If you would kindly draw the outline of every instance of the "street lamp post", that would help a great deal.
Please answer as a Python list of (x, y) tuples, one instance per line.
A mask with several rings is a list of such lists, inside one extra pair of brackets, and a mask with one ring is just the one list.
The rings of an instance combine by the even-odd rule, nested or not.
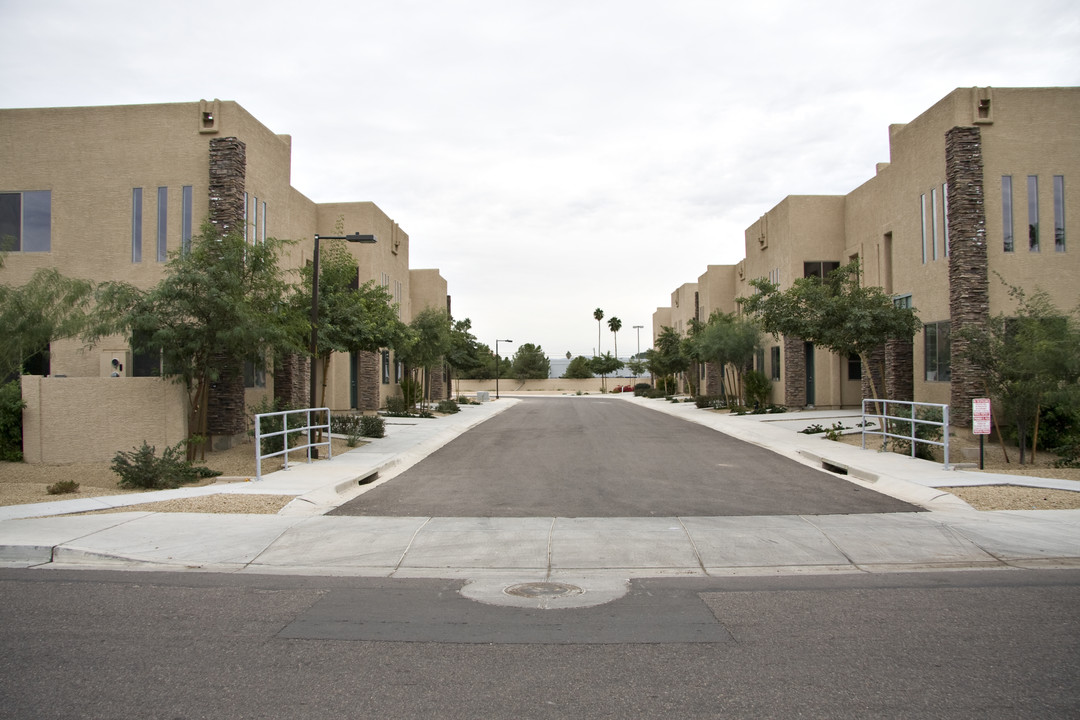
[[(375, 235), (364, 235), (357, 233), (343, 236), (321, 236), (315, 233), (312, 266), (312, 293), (310, 350), (311, 358), (310, 365), (309, 408), (315, 408), (317, 397), (317, 371), (318, 343), (317, 336), (319, 275), (320, 239), (335, 240), (343, 240), (354, 243), (373, 243), (377, 241)], [(314, 443), (314, 431), (309, 428), (309, 443)], [(310, 448), (313, 458), (318, 458), (318, 448)]]
[(496, 399), (499, 399), (499, 388), (500, 366), (500, 359), (498, 347), (499, 342), (512, 343), (512, 340), (500, 340), (496, 339), (496, 350), (495, 354), (496, 358)]
[[(645, 326), (641, 325), (634, 325), (633, 327), (637, 332), (637, 353), (634, 358), (640, 363), (640, 330)], [(635, 381), (637, 377), (635, 374)]]

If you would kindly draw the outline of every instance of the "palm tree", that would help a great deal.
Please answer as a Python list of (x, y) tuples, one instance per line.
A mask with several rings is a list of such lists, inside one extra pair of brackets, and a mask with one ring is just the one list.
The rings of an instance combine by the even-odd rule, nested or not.
[(604, 313), (602, 309), (596, 308), (593, 314), (594, 319), (596, 319), (598, 323), (598, 345), (596, 349), (596, 354), (599, 355), (600, 351), (600, 340), (602, 328), (601, 324), (600, 324), (604, 316)]
[(622, 323), (620, 319), (614, 316), (608, 320), (608, 325), (614, 337), (614, 341), (615, 357), (618, 358), (617, 347), (617, 332), (622, 328)]

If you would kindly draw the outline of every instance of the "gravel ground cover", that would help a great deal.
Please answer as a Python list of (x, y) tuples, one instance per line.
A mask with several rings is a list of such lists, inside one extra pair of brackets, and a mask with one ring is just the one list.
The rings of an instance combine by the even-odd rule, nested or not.
[[(0, 463), (0, 505), (27, 504), (79, 498), (145, 492), (141, 490), (125, 490), (117, 486), (118, 476), (112, 471), (108, 462), (59, 465), (33, 465), (22, 463)], [(216, 494), (202, 497), (143, 504), (115, 511), (195, 512), (214, 513), (277, 513), (293, 496)], [(204, 465), (223, 473), (221, 477), (207, 479), (184, 486), (193, 487), (222, 483), (247, 482), (255, 477), (255, 451), (253, 443), (246, 443), (225, 451), (207, 453)], [(80, 484), (76, 493), (49, 495), (46, 487), (62, 480), (72, 480)], [(282, 458), (271, 458), (263, 462), (263, 474), (282, 469)], [(332, 438), (332, 451), (335, 456), (350, 449), (344, 439)], [(306, 458), (302, 452), (290, 456), (290, 462), (303, 462)]]

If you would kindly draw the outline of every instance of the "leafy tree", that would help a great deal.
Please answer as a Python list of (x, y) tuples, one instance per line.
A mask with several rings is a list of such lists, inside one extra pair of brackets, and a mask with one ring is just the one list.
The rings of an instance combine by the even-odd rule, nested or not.
[(622, 326), (622, 321), (618, 318), (613, 316), (608, 321), (608, 325), (613, 335), (614, 347), (614, 356), (618, 358), (617, 345), (617, 334)]
[(595, 357), (590, 360), (590, 368), (594, 374), (601, 376), (602, 380), (602, 387), (606, 392), (606, 376), (622, 368), (625, 364), (609, 352)]
[(428, 307), (420, 311), (409, 325), (412, 341), (402, 345), (404, 350), (399, 350), (399, 354), (414, 375), (420, 374), (419, 380), (423, 386), (423, 400), (430, 401), (430, 371), (441, 364), (451, 349), (451, 318), (445, 310)]
[(743, 386), (742, 380), (744, 372), (752, 365), (754, 353), (758, 346), (759, 329), (756, 324), (750, 320), (728, 313), (714, 311), (709, 319), (693, 337), (692, 344), (699, 357), (705, 361), (715, 363), (721, 373), (721, 390), (723, 397), (727, 397), (729, 387), (734, 397), (741, 397)]
[(669, 376), (674, 376), (685, 371), (689, 366), (689, 359), (684, 355), (682, 339), (678, 332), (669, 326), (662, 326), (660, 334), (656, 338), (653, 349), (647, 352), (647, 366), (650, 372), (659, 377), (665, 382), (665, 390), (672, 393), (674, 389), (666, 387), (666, 381)]
[(452, 370), (457, 371), (459, 375), (484, 366), (484, 359), (480, 353), (480, 347), (475, 336), (471, 332), (471, 321), (468, 317), (463, 320), (452, 322), (450, 338), (450, 346), (445, 360)]
[(545, 379), (549, 377), (550, 371), (550, 361), (540, 346), (529, 343), (523, 343), (516, 351), (512, 361), (510, 374), (518, 380), (537, 379)]
[[(322, 383), (319, 404), (325, 407), (325, 397), (330, 364), (333, 353), (365, 351), (374, 352), (386, 347), (395, 347), (402, 342), (403, 325), (397, 317), (397, 306), (392, 303), (392, 296), (382, 287), (370, 281), (358, 286), (358, 263), (348, 250), (344, 240), (327, 240), (320, 250), (318, 319), (317, 326), (317, 352), (322, 372)], [(302, 317), (311, 311), (312, 266), (308, 265), (301, 269), (302, 281), (292, 300), (294, 313)], [(301, 347), (310, 342), (310, 327), (303, 327), (304, 332), (293, 341)]]
[(190, 252), (174, 254), (166, 268), (166, 275), (158, 285), (146, 293), (120, 284), (109, 287), (105, 303), (121, 313), (118, 325), (140, 341), (136, 351), (161, 350), (165, 372), (184, 385), (189, 400), (189, 441), (186, 445), (189, 461), (194, 457), (196, 445), (192, 438), (207, 435), (206, 408), (210, 384), (218, 379), (224, 367), (236, 367), (249, 355), (276, 349), (300, 350), (296, 341), (307, 321), (282, 303), (289, 289), (277, 259), (283, 241), (270, 238), (262, 243), (248, 244), (237, 230), (222, 236), (208, 222), (192, 241)]
[(584, 356), (576, 356), (571, 361), (564, 372), (561, 378), (572, 379), (587, 379), (594, 377), (590, 364), (590, 359)]
[(778, 286), (762, 278), (751, 281), (758, 293), (738, 300), (746, 312), (758, 317), (764, 330), (776, 337), (783, 336), (797, 337), (833, 352), (841, 357), (856, 355), (860, 358), (864, 374), (869, 380), (873, 397), (880, 397), (869, 362), (870, 353), (892, 339), (910, 340), (921, 325), (913, 309), (895, 307), (891, 298), (879, 287), (862, 286), (859, 277), (859, 263), (857, 259), (829, 273), (824, 280), (814, 277), (796, 279), (791, 288), (780, 293)]
[(593, 313), (593, 317), (598, 323), (598, 344), (596, 350), (598, 354), (600, 351), (601, 333), (602, 331), (601, 322), (604, 316), (604, 311), (600, 308), (596, 308)]
[(482, 380), (488, 380), (496, 377), (495, 356), (491, 347), (483, 343), (478, 343), (476, 352), (479, 363), (476, 367), (462, 372), (461, 377), (465, 379)]
[(1045, 292), (1038, 290), (1029, 297), (1020, 288), (1010, 287), (1009, 294), (1018, 303), (1014, 316), (1000, 314), (981, 325), (961, 329), (960, 333), (968, 340), (963, 357), (982, 373), (989, 395), (1016, 427), (1019, 443), (1021, 464), (1025, 463), (1025, 450), (1030, 429), (1035, 428), (1033, 447), (1037, 444), (1037, 432), (1040, 409), (1055, 404), (1075, 411), (1080, 410), (1080, 329), (1076, 311), (1065, 313), (1054, 306)]
[(0, 345), (0, 379), (21, 373), (24, 363), (34, 355), (46, 351), (50, 343), (82, 335), (86, 331), (94, 307), (95, 285), (87, 280), (67, 278), (53, 268), (43, 268), (35, 271), (27, 283), (19, 287), (0, 286), (0, 326), (5, 337)]
[(634, 356), (626, 365), (631, 371), (636, 378), (644, 374), (647, 370), (647, 366), (644, 360)]

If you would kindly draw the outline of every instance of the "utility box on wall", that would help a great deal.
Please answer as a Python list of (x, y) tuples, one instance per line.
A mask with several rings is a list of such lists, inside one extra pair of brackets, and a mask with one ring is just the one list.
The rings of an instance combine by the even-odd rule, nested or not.
[(103, 350), (100, 357), (100, 377), (132, 377), (130, 368), (131, 352), (125, 348), (118, 350)]

